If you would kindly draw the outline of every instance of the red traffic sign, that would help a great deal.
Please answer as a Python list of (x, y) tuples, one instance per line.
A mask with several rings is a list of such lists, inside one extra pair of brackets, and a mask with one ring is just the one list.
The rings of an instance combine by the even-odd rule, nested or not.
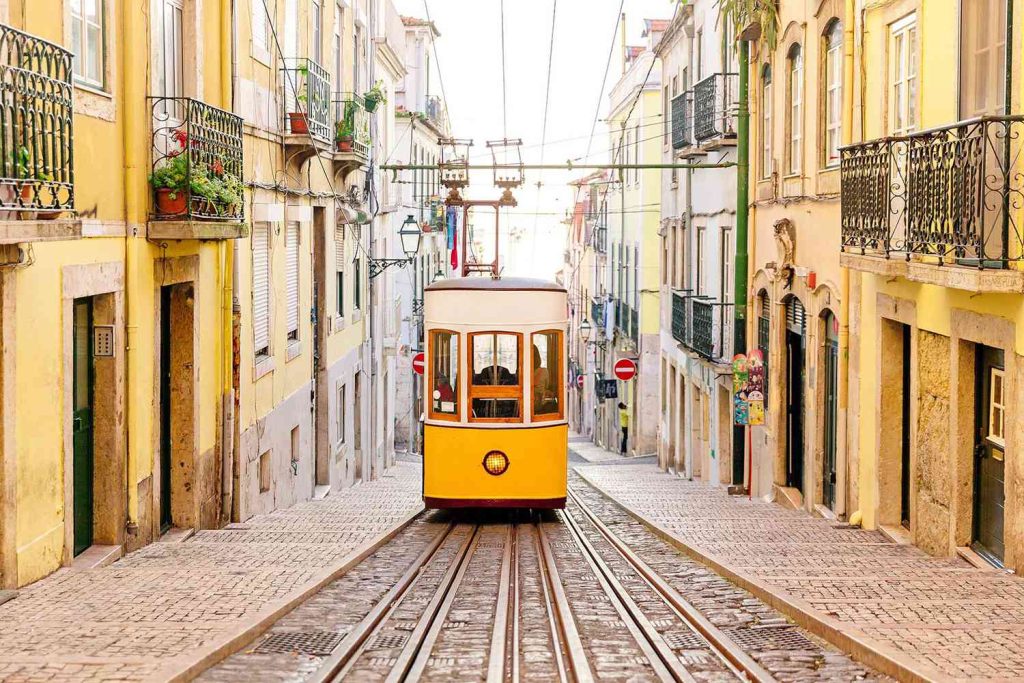
[(583, 389), (584, 385), (584, 377), (582, 374), (577, 376), (576, 382), (577, 386), (579, 389)]
[(423, 352), (419, 352), (413, 356), (412, 363), (412, 367), (415, 373), (423, 376), (425, 364), (425, 356)]
[(623, 358), (615, 362), (613, 369), (613, 373), (618, 380), (624, 381), (628, 381), (634, 378), (637, 372), (637, 367), (635, 362), (628, 358)]

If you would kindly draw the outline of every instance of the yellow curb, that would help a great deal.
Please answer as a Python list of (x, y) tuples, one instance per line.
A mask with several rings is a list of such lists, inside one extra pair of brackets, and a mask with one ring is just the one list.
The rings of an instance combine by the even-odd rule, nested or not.
[(328, 585), (346, 573), (389, 541), (424, 511), (422, 506), (405, 513), (400, 521), (382, 535), (368, 541), (347, 555), (337, 564), (289, 595), (272, 602), (245, 623), (236, 626), (233, 633), (200, 648), (193, 655), (174, 657), (146, 680), (159, 681), (189, 681), (243, 648), (252, 642), (288, 613)]
[(831, 643), (856, 659), (887, 675), (902, 681), (927, 682), (943, 682), (957, 680), (934, 668), (916, 661), (902, 651), (877, 641), (858, 629), (850, 626), (846, 623), (821, 613), (806, 602), (760, 580), (732, 570), (720, 559), (682, 541), (665, 528), (650, 520), (620, 501), (589, 477), (577, 465), (576, 472), (617, 506), (652, 531), (663, 540), (695, 560), (709, 566), (719, 574), (793, 620), (800, 626)]

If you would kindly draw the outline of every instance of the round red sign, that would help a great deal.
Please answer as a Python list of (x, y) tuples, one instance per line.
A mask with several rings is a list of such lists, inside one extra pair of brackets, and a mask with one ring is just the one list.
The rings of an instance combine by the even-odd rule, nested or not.
[(424, 373), (425, 361), (425, 357), (423, 352), (419, 352), (413, 356), (412, 363), (412, 367), (414, 371), (418, 374), (422, 375)]
[(637, 374), (637, 368), (635, 363), (632, 359), (624, 358), (617, 361), (614, 366), (613, 371), (614, 374), (617, 379), (623, 381), (629, 381)]
[(584, 376), (582, 375), (578, 375), (576, 381), (577, 387), (581, 390), (584, 386)]

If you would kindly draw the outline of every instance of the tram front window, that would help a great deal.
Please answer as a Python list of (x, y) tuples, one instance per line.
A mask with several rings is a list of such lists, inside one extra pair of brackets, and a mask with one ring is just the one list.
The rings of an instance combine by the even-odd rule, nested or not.
[(432, 332), (431, 345), (432, 362), (431, 369), (432, 386), (431, 397), (431, 411), (438, 415), (458, 415), (459, 338), (457, 333), (442, 331)]
[(470, 386), (472, 418), (484, 420), (521, 420), (521, 398), (520, 335), (509, 333), (482, 333), (472, 335), (472, 381)]
[(560, 381), (561, 373), (559, 360), (561, 347), (561, 333), (556, 330), (532, 334), (532, 350), (533, 364), (532, 369), (533, 405), (533, 415), (555, 420), (560, 414), (559, 400), (560, 396)]

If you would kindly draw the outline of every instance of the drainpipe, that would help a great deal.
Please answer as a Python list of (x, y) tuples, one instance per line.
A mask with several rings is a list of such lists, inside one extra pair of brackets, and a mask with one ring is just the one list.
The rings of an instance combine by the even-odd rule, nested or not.
[[(230, 463), (231, 512), (230, 521), (241, 522), (241, 454), (240, 423), (240, 358), (241, 310), (239, 298), (240, 284), (240, 274), (238, 268), (240, 249), (240, 239), (232, 241), (231, 282), (231, 383), (232, 413)], [(230, 0), (231, 82), (230, 100), (232, 113), (235, 111), (235, 95), (237, 91), (238, 69), (238, 22), (235, 0)], [(254, 202), (250, 202), (250, 226)]]
[[(749, 63), (749, 41), (739, 41), (737, 137), (737, 202), (736, 211), (734, 313), (734, 354), (747, 352), (747, 321), (748, 235), (749, 203), (748, 193), (749, 171), (749, 118), (748, 95)], [(743, 485), (745, 476), (746, 439), (749, 427), (733, 425), (733, 485)]]
[[(856, 474), (849, 472), (849, 427), (847, 420), (849, 401), (849, 358), (850, 274), (847, 268), (841, 267), (840, 271), (839, 340), (839, 354), (837, 436), (836, 443), (841, 446), (843, 452), (837, 455), (837, 459), (841, 457), (846, 480), (842, 489), (844, 498), (836, 503), (838, 515), (843, 516), (848, 512), (851, 506), (859, 508), (858, 501), (849, 501), (849, 483)], [(842, 138), (844, 146), (853, 142), (854, 79), (855, 17), (855, 0), (845, 0), (844, 15), (843, 81), (845, 85), (843, 92), (842, 115)]]

